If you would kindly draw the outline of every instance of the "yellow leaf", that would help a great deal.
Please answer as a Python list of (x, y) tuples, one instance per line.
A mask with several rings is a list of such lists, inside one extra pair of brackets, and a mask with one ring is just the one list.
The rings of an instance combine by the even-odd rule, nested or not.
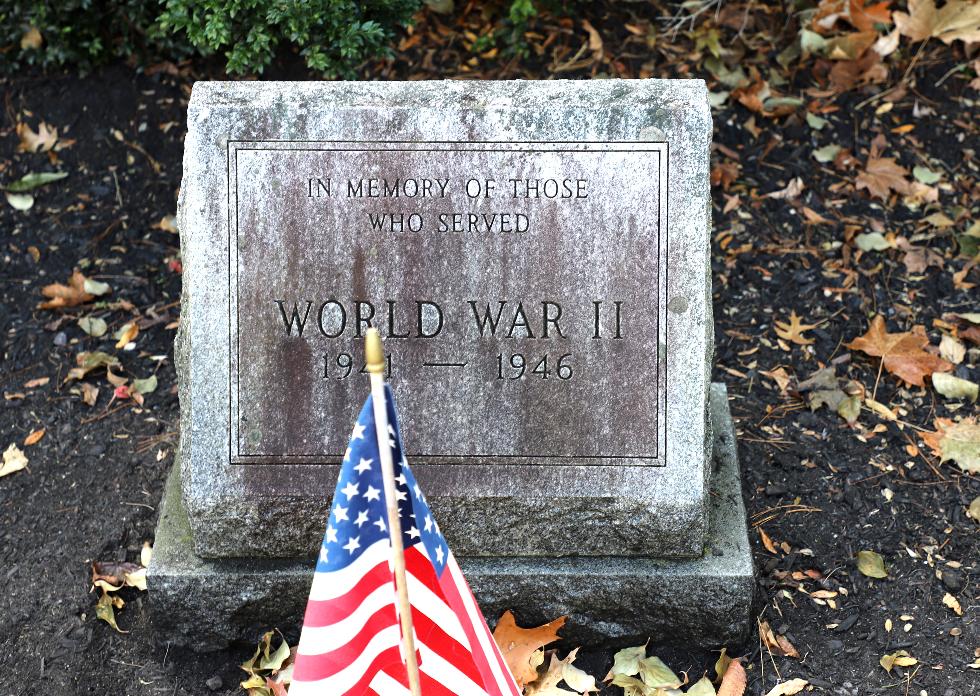
[(910, 656), (908, 652), (904, 650), (900, 650), (896, 652), (882, 656), (879, 662), (882, 667), (888, 672), (892, 670), (894, 666), (898, 666), (905, 667), (912, 666), (918, 663), (917, 659)]
[(887, 573), (882, 556), (872, 551), (859, 551), (857, 554), (857, 563), (859, 571), (866, 576), (873, 578), (880, 579), (887, 578)]
[(942, 601), (944, 605), (953, 611), (959, 616), (963, 616), (963, 611), (959, 602), (953, 595), (947, 592)]

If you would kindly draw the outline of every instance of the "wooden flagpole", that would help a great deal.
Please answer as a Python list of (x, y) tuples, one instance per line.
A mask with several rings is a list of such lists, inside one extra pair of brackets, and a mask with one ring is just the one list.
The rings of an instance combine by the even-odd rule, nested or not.
[(388, 519), (388, 527), (393, 557), (393, 565), (401, 625), (403, 656), (405, 660), (410, 690), (413, 696), (421, 696), (419, 670), (416, 656), (413, 623), (407, 585), (404, 546), (396, 493), (396, 485), (391, 451), (389, 427), (384, 384), (385, 358), (380, 336), (376, 328), (369, 328), (365, 338), (366, 367), (370, 375), (373, 407)]

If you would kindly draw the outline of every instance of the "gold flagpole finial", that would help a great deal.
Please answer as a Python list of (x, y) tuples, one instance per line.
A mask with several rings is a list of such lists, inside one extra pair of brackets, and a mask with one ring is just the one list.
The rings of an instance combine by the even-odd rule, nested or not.
[(365, 338), (365, 346), (366, 368), (369, 373), (383, 375), (385, 371), (385, 356), (380, 335), (377, 329), (373, 327), (368, 329)]

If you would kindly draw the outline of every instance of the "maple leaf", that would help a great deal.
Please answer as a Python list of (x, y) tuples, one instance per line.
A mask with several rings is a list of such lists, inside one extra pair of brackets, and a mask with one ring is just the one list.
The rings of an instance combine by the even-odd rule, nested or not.
[(58, 140), (58, 130), (42, 121), (39, 125), (38, 130), (36, 133), (25, 123), (21, 122), (17, 123), (15, 128), (20, 141), (17, 151), (26, 152), (48, 152), (54, 148)]
[[(554, 651), (550, 651), (550, 662), (547, 670), (534, 681), (528, 684), (524, 691), (524, 696), (560, 696), (598, 693), (594, 678), (572, 664), (578, 653), (578, 647), (570, 652), (564, 660), (559, 660)], [(558, 686), (563, 680), (572, 690), (565, 689)]]
[(855, 339), (845, 346), (850, 349), (861, 351), (871, 356), (881, 358), (884, 369), (897, 376), (910, 385), (924, 387), (924, 377), (937, 372), (948, 372), (954, 368), (953, 364), (922, 349), (930, 343), (928, 337), (922, 332), (888, 333), (883, 317), (878, 315), (873, 320), (866, 334)]
[(543, 654), (539, 653), (541, 647), (559, 639), (557, 632), (565, 623), (567, 617), (561, 617), (541, 626), (528, 629), (517, 626), (512, 612), (508, 610), (499, 619), (493, 635), (509, 668), (521, 689), (528, 683), (537, 679), (537, 668), (543, 660)]
[(813, 339), (806, 338), (802, 334), (809, 330), (820, 326), (820, 323), (814, 324), (803, 324), (800, 317), (792, 310), (789, 323), (774, 320), (775, 330), (780, 338), (790, 341), (798, 345), (809, 345), (814, 343)]
[(908, 13), (894, 12), (894, 21), (901, 34), (915, 41), (937, 38), (947, 45), (958, 39), (967, 43), (980, 42), (980, 3), (961, 0), (948, 0), (942, 7), (937, 9), (934, 0), (908, 0)]
[(868, 160), (864, 171), (859, 173), (856, 179), (856, 189), (867, 189), (871, 195), (887, 200), (891, 190), (903, 194), (910, 192), (910, 183), (906, 178), (910, 172), (896, 162), (895, 158), (889, 157), (877, 157), (872, 154)]

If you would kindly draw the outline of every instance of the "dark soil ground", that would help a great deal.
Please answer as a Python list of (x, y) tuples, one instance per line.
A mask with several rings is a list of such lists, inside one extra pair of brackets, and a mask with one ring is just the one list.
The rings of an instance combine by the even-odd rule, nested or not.
[[(953, 194), (977, 212), (977, 103), (963, 79), (940, 81), (958, 59), (921, 61), (913, 90), (881, 116), (860, 91), (842, 96), (826, 130), (813, 131), (797, 118), (762, 121), (731, 102), (716, 114), (716, 141), (741, 169), (731, 188), (716, 187), (714, 265), (718, 380), (728, 382), (740, 438), (740, 454), (758, 573), (758, 616), (797, 647), (800, 658), (775, 657), (755, 639), (730, 651), (745, 656), (750, 694), (764, 694), (781, 678), (807, 678), (817, 693), (964, 696), (980, 692), (980, 670), (969, 668), (980, 645), (978, 622), (978, 527), (965, 510), (980, 493), (980, 482), (934, 456), (917, 434), (934, 429), (933, 418), (967, 414), (929, 389), (907, 388), (868, 358), (842, 345), (865, 332), (872, 312), (884, 314), (894, 332), (921, 323), (937, 345), (943, 313), (980, 311), (979, 271), (953, 282), (967, 261), (953, 258), (951, 236), (939, 234), (926, 240), (943, 262), (912, 275), (896, 250), (861, 255), (850, 242), (855, 229), (913, 230), (922, 214), (841, 186), (842, 176), (811, 159), (810, 149), (833, 143), (864, 152), (886, 118), (889, 128), (924, 104), (934, 112), (917, 120), (915, 147), (892, 152), (909, 168), (923, 160), (948, 175)], [(207, 75), (204, 68), (142, 72), (119, 64), (82, 78), (74, 74), (20, 76), (0, 82), (5, 112), (0, 129), (0, 180), (8, 182), (32, 170), (69, 171), (69, 178), (39, 190), (34, 208), (22, 213), (0, 201), (0, 449), (17, 442), (31, 461), (28, 469), (0, 479), (0, 665), (0, 696), (80, 694), (181, 694), (238, 693), (239, 664), (251, 654), (251, 645), (203, 656), (172, 648), (148, 623), (153, 595), (124, 589), (127, 605), (118, 615), (121, 634), (95, 617), (96, 592), (89, 591), (92, 560), (137, 560), (143, 541), (151, 541), (164, 479), (172, 462), (179, 414), (172, 351), (180, 288), (178, 236), (158, 223), (177, 208), (186, 102), (193, 78)], [(854, 427), (826, 408), (814, 411), (765, 372), (803, 379), (842, 355), (838, 370), (900, 415), (894, 422), (865, 410)], [(84, 405), (77, 381), (64, 381), (82, 349), (117, 353), (128, 376), (158, 376), (159, 385), (142, 406), (116, 399), (104, 377), (87, 380), (101, 388), (95, 406)], [(66, 281), (74, 268), (113, 287), (104, 303), (60, 312), (37, 309), (43, 285)], [(54, 168), (43, 154), (17, 153), (16, 122), (45, 120), (76, 143), (60, 151)], [(714, 665), (716, 645), (653, 649), (675, 670), (696, 679)], [(793, 311), (818, 327), (805, 334), (815, 342), (805, 347), (779, 341), (771, 326)], [(805, 182), (802, 203), (829, 219), (828, 224), (802, 225), (799, 206), (764, 194), (782, 189), (796, 176)], [(854, 558), (861, 549), (879, 552), (888, 566), (888, 578), (878, 581), (859, 574)], [(133, 350), (114, 350), (113, 330), (133, 319), (142, 326)], [(109, 334), (99, 339), (85, 335), (75, 320), (93, 313), (109, 322)], [(878, 663), (882, 656), (904, 648), (919, 664), (886, 672)], [(578, 662), (601, 678), (611, 663), (611, 653), (593, 651)], [(383, 64), (374, 74), (397, 78), (411, 73), (411, 58)], [(957, 373), (976, 382), (980, 376), (975, 348)], [(41, 427), (47, 432), (37, 444), (25, 448), (23, 438)], [(959, 600), (962, 617), (942, 603), (947, 592)], [(757, 529), (765, 531), (776, 552), (768, 551)]]

